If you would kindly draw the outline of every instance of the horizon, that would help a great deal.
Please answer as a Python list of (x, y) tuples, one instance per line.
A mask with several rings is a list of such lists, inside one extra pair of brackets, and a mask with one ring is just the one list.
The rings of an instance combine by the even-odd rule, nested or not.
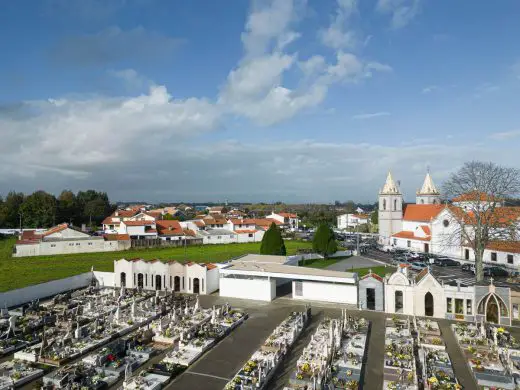
[(3, 50), (9, 54), (0, 65), (0, 174), (0, 186), (4, 196), (11, 190), (28, 193), (41, 189), (54, 195), (63, 189), (100, 188), (112, 199), (146, 199), (156, 204), (165, 199), (189, 199), (193, 203), (229, 201), (303, 203), (328, 203), (353, 199), (360, 203), (374, 203), (389, 169), (400, 182), (405, 200), (413, 199), (429, 167), (437, 187), (466, 161), (476, 159), (519, 168), (520, 128), (517, 103), (520, 89), (520, 54), (514, 37), (520, 37), (520, 2), (507, 0), (491, 7), (488, 3), (415, 0), (269, 0), (235, 1), (231, 7), (205, 0), (172, 3), (164, 0), (23, 0), (5, 3), (1, 17), (4, 34)]

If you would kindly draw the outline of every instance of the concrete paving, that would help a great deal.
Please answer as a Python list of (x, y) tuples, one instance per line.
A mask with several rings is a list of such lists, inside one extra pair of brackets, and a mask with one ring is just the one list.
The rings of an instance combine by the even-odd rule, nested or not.
[(343, 260), (338, 261), (338, 262), (327, 267), (328, 270), (343, 271), (349, 271), (356, 268), (364, 268), (380, 266), (386, 264), (363, 256), (353, 256)]

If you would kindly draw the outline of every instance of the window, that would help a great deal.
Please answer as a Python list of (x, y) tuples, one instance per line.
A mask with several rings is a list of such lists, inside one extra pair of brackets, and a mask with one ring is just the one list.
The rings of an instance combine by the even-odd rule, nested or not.
[(172, 285), (172, 278), (171, 274), (169, 278), (170, 280), (170, 284), (169, 284), (171, 289)]
[(448, 227), (450, 223), (449, 220), (445, 219), (444, 221), (443, 219), (443, 225), (444, 227)]
[(148, 276), (149, 275), (145, 274), (145, 286), (149, 285), (148, 284)]
[(386, 199), (383, 199), (383, 210), (386, 210)]
[(397, 210), (397, 199), (394, 199), (394, 211)]
[(201, 291), (204, 291), (204, 278), (201, 278)]
[(447, 313), (451, 313), (453, 312), (452, 303), (452, 298), (447, 298)]
[(424, 199), (421, 199), (421, 204), (424, 204)]
[(472, 301), (471, 299), (467, 299), (466, 302), (466, 314), (468, 315), (472, 315)]
[(221, 236), (219, 236), (216, 238), (220, 240), (221, 238)]
[(182, 280), (182, 289), (185, 289), (185, 278), (183, 275)]
[(400, 313), (403, 312), (403, 292), (399, 290), (397, 291), (395, 291), (395, 311), (396, 313)]
[(497, 253), (495, 252), (491, 252), (491, 261), (497, 262), (495, 261), (497, 261)]
[(189, 278), (189, 285), (188, 290), (191, 290), (191, 278)]
[(154, 276), (152, 273), (151, 278), (151, 287), (155, 286), (154, 285)]
[(397, 239), (394, 238), (393, 241), (393, 245), (397, 245)]
[(469, 249), (465, 249), (465, 259), (468, 260), (469, 260)]
[(507, 257), (507, 263), (509, 264), (513, 264), (514, 262), (514, 256), (512, 254), (508, 254)]
[(254, 236), (252, 235), (254, 234), (250, 233), (249, 232), (248, 237), (252, 238)]
[(514, 304), (512, 305), (513, 311), (513, 317), (514, 319), (518, 319), (519, 315), (519, 306), (518, 304)]
[(411, 246), (411, 241), (409, 240), (407, 240), (407, 247), (410, 248)]
[(80, 243), (77, 243), (74, 245), (79, 246), (80, 246)]
[(49, 246), (53, 247), (56, 247), (56, 244), (52, 244)]
[(136, 273), (134, 273), (134, 279), (133, 277), (134, 281), (134, 287), (136, 284)]
[(455, 301), (455, 313), (458, 314), (464, 314), (464, 301), (465, 300), (456, 298)]
[(92, 246), (92, 243), (90, 242), (87, 244), (90, 246)]

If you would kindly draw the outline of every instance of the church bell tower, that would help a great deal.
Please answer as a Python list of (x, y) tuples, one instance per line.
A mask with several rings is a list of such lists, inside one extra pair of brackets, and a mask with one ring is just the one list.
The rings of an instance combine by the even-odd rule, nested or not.
[(416, 196), (416, 204), (420, 205), (421, 204), (441, 204), (441, 196), (434, 183), (428, 170), (421, 189), (417, 191)]
[(398, 185), (395, 182), (392, 175), (390, 171), (387, 176), (385, 184), (379, 193), (378, 223), (379, 227), (379, 243), (385, 245), (391, 244), (391, 236), (396, 233), (402, 231), (403, 207), (403, 198)]

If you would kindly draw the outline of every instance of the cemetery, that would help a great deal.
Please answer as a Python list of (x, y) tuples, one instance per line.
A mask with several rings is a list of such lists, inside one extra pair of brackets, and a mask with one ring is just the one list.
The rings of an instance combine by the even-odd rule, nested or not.
[(515, 361), (520, 352), (518, 344), (508, 331), (501, 327), (482, 323), (461, 323), (452, 325), (452, 329), (468, 365), (478, 385), (484, 388), (511, 389), (517, 388), (515, 383), (518, 379), (517, 373), (514, 377), (515, 369)]
[(277, 326), (268, 338), (244, 365), (241, 369), (225, 387), (226, 390), (243, 390), (266, 389), (280, 363), (286, 356), (290, 349), (310, 320), (310, 307), (304, 312), (294, 312)]
[(370, 324), (364, 318), (355, 318), (348, 316), (346, 311), (342, 310), (340, 319), (326, 318), (320, 322), (316, 331), (312, 336), (310, 342), (304, 349), (302, 354), (298, 360), (296, 369), (291, 376), (289, 382), (284, 389), (288, 390), (297, 389), (358, 389), (362, 382), (363, 364), (366, 351), (367, 334)]

